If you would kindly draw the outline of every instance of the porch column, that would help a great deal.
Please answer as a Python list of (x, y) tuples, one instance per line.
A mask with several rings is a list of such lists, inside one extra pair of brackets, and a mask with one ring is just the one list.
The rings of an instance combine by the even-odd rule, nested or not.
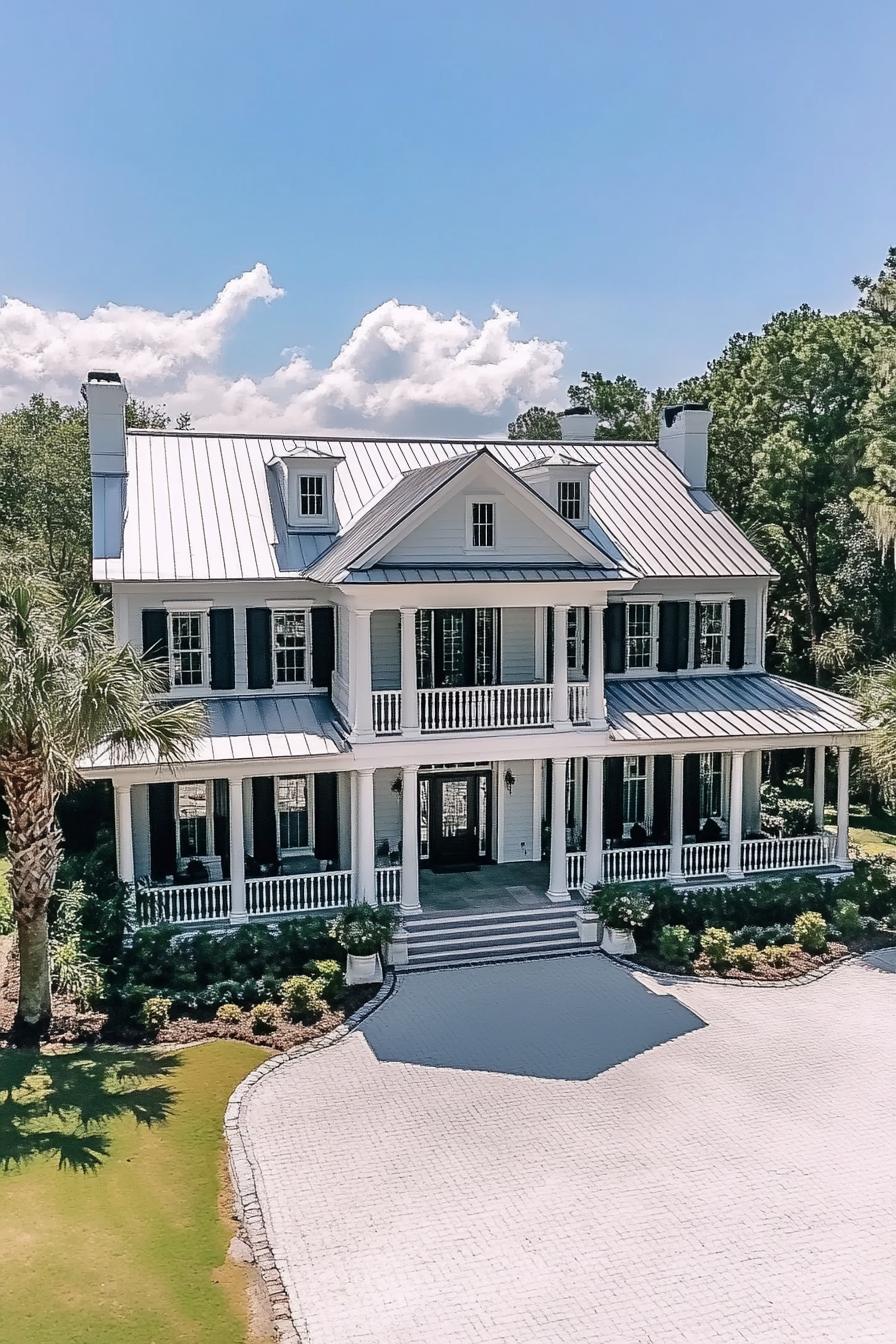
[(590, 605), (589, 610), (588, 685), (588, 711), (590, 726), (594, 729), (602, 730), (607, 728), (604, 677), (604, 642), (603, 629), (605, 605)]
[(555, 729), (571, 729), (569, 707), (567, 649), (567, 637), (568, 605), (554, 605), (553, 610), (553, 725)]
[(354, 688), (354, 714), (353, 735), (357, 738), (371, 738), (373, 734), (371, 653), (371, 610), (352, 610), (351, 615), (350, 681)]
[(838, 867), (846, 870), (849, 866), (848, 844), (849, 840), (849, 784), (850, 748), (841, 746), (838, 750), (837, 761), (838, 765), (837, 782), (837, 825), (835, 859)]
[(825, 745), (814, 747), (813, 802), (814, 819), (817, 830), (822, 833), (824, 825), (825, 785), (826, 751)]
[(685, 882), (685, 875), (683, 867), (683, 798), (685, 753), (673, 753), (671, 765), (670, 839), (670, 852), (668, 880), (676, 884)]
[(358, 815), (357, 828), (358, 850), (354, 866), (357, 876), (354, 902), (376, 905), (375, 868), (373, 779), (374, 772), (371, 768), (357, 771), (357, 807)]
[(417, 685), (416, 626), (417, 608), (402, 607), (400, 611), (401, 625), (401, 727), (403, 732), (408, 731), (416, 732), (419, 725)]
[(229, 839), (230, 861), (230, 923), (244, 923), (248, 918), (246, 900), (245, 869), (245, 845), (243, 811), (243, 792), (242, 779), (238, 777), (231, 777), (228, 782), (229, 790)]
[(358, 777), (356, 771), (350, 771), (349, 776), (350, 810), (350, 864), (352, 875), (351, 900), (353, 904), (358, 901), (358, 867), (359, 845), (358, 816)]
[(421, 909), (419, 897), (418, 820), (418, 778), (416, 766), (405, 766), (402, 775), (402, 856), (401, 879), (401, 915), (417, 914)]
[(603, 813), (604, 757), (588, 757), (586, 839), (582, 892), (584, 896), (589, 895), (595, 887), (603, 884)]
[(743, 749), (731, 752), (731, 768), (729, 806), (729, 860), (727, 874), (729, 878), (735, 879), (743, 877), (741, 852), (742, 848), (743, 822), (743, 777), (744, 755)]
[[(571, 900), (567, 880), (566, 845), (566, 774), (568, 758), (555, 758), (552, 762), (552, 782), (549, 886), (546, 894), (549, 900), (555, 902)], [(565, 634), (564, 630), (564, 654), (565, 650)], [(555, 650), (558, 643), (555, 637)]]
[(119, 880), (127, 886), (126, 906), (128, 927), (136, 927), (137, 915), (136, 902), (132, 814), (131, 793), (131, 786), (115, 784), (114, 789), (114, 808), (117, 866)]

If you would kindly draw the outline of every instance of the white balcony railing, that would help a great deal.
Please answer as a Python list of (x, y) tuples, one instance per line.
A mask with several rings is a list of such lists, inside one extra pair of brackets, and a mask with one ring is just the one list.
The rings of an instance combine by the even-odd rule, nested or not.
[(394, 866), (379, 868), (375, 869), (377, 905), (390, 905), (399, 904), (401, 897), (401, 867)]
[(584, 875), (584, 864), (585, 856), (584, 852), (567, 852), (567, 884), (570, 890), (581, 890)]
[(418, 694), (421, 731), (434, 732), (464, 729), (520, 728), (551, 725), (552, 719), (552, 688), (550, 684), (539, 683), (482, 687), (458, 687), (421, 690)]
[(569, 707), (570, 718), (573, 724), (581, 725), (588, 722), (588, 687), (586, 682), (570, 683), (568, 687)]
[(721, 875), (727, 870), (729, 859), (729, 845), (727, 841), (714, 841), (714, 842), (685, 844), (682, 851), (682, 868), (686, 877), (697, 877)]
[(660, 879), (665, 877), (669, 869), (670, 846), (656, 845), (606, 850), (604, 854), (604, 881), (608, 883), (617, 882), (634, 882)]
[(138, 926), (145, 926), (165, 922), (184, 924), (211, 922), (228, 918), (230, 908), (230, 883), (222, 881), (186, 884), (169, 884), (153, 887), (138, 884), (136, 888), (136, 909)]
[(779, 871), (802, 868), (823, 867), (831, 864), (833, 860), (835, 837), (829, 832), (815, 835), (747, 840), (742, 843), (742, 867), (745, 872)]
[(254, 878), (246, 881), (246, 899), (247, 911), (250, 916), (262, 916), (289, 913), (300, 913), (335, 909), (348, 905), (351, 900), (351, 872), (346, 870)]
[(375, 691), (372, 695), (372, 716), (374, 732), (378, 735), (387, 735), (400, 733), (401, 727), (401, 692), (396, 689), (386, 691)]

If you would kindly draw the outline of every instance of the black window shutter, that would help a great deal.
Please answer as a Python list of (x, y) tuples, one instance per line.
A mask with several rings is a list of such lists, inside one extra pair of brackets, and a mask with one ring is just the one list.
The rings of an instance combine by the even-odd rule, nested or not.
[(546, 643), (545, 666), (545, 681), (553, 681), (554, 622), (554, 611), (552, 607), (546, 608)]
[(625, 606), (621, 603), (607, 605), (604, 618), (605, 652), (605, 670), (612, 673), (625, 672)]
[(686, 601), (676, 603), (678, 610), (678, 636), (677, 665), (679, 669), (689, 667), (689, 636), (690, 604)]
[(248, 608), (246, 612), (248, 685), (251, 689), (269, 688), (273, 685), (272, 668), (272, 646), (271, 613), (268, 608)]
[(144, 655), (148, 657), (167, 659), (168, 653), (168, 619), (166, 610), (144, 609), (142, 613), (142, 638)]
[(252, 782), (253, 814), (253, 856), (258, 863), (269, 864), (277, 861), (277, 847), (274, 784), (273, 777), (255, 777)]
[(325, 606), (311, 608), (312, 680), (313, 687), (329, 690), (335, 665), (334, 608)]
[(475, 686), (476, 641), (475, 634), (475, 608), (465, 608), (462, 614), (464, 686)]
[(153, 880), (175, 875), (176, 867), (175, 806), (174, 784), (170, 783), (148, 784), (148, 795), (150, 842), (150, 870)]
[(671, 756), (661, 755), (653, 757), (653, 800), (652, 837), (662, 843), (667, 843), (671, 832)]
[(700, 757), (696, 754), (687, 754), (684, 759), (683, 782), (683, 831), (685, 835), (696, 835), (700, 828)]
[(700, 602), (695, 602), (694, 609), (694, 649), (693, 664), (695, 668), (701, 667), (701, 639), (702, 605)]
[(607, 757), (605, 767), (604, 794), (604, 832), (606, 839), (621, 840), (623, 833), (623, 757)]
[(591, 615), (589, 606), (585, 606), (582, 610), (582, 618), (584, 622), (583, 637), (583, 674), (588, 677), (590, 669), (590, 637)]
[(211, 688), (221, 690), (235, 688), (234, 638), (234, 614), (232, 609), (212, 608), (209, 616), (210, 640)]
[(314, 818), (315, 836), (314, 851), (317, 858), (323, 860), (336, 861), (338, 857), (337, 786), (337, 775), (334, 773), (314, 774)]
[(230, 826), (229, 803), (229, 788), (227, 780), (214, 780), (213, 785), (213, 853), (221, 858), (223, 876), (226, 881), (230, 879)]
[(729, 612), (729, 657), (728, 664), (731, 669), (741, 669), (744, 665), (745, 643), (745, 624), (746, 604), (744, 599), (734, 599), (730, 601)]
[(663, 672), (675, 672), (678, 668), (680, 603), (662, 600), (659, 604), (659, 640), (658, 671)]

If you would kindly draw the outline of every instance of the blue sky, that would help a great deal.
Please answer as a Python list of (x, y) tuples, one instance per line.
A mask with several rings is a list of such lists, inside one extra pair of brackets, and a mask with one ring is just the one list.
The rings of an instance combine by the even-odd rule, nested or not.
[(47, 312), (65, 308), (83, 316), (108, 301), (168, 312), (205, 309), (225, 282), (262, 261), (285, 296), (269, 304), (253, 303), (220, 343), (215, 370), (226, 377), (262, 376), (280, 364), (283, 347), (300, 347), (314, 366), (325, 368), (364, 314), (389, 298), (482, 323), (494, 302), (520, 313), (517, 337), (566, 342), (561, 388), (585, 367), (628, 372), (651, 385), (697, 372), (734, 331), (754, 328), (773, 311), (805, 301), (831, 310), (851, 304), (853, 272), (878, 269), (896, 234), (896, 175), (893, 164), (895, 7), (881, 3), (542, 3), (308, 3), (46, 4), (6, 7), (2, 21), (5, 117), (0, 128), (0, 163), (6, 205), (0, 212), (0, 292)]

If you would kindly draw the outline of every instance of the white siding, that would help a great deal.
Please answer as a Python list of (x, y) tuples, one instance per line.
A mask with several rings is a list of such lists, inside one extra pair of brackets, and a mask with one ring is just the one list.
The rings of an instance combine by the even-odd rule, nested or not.
[(137, 880), (150, 874), (149, 804), (148, 785), (133, 785), (131, 792), (132, 825), (134, 852), (134, 873)]
[(375, 849), (384, 838), (389, 841), (390, 849), (396, 849), (401, 838), (402, 816), (402, 794), (391, 789), (396, 777), (401, 777), (401, 767), (394, 768), (377, 770), (374, 775), (374, 843)]
[[(538, 856), (533, 853), (534, 762), (523, 760), (499, 765), (495, 785), (498, 798), (498, 807), (503, 810), (502, 821), (499, 825), (499, 847), (497, 857), (498, 863), (505, 863), (536, 860)], [(503, 779), (508, 768), (515, 778), (512, 794), (508, 793)]]
[[(475, 563), (570, 563), (570, 553), (540, 529), (509, 501), (484, 488), (481, 493), (473, 492), (449, 500), (379, 561), (383, 564), (400, 563), (452, 563), (456, 565)], [(467, 504), (474, 499), (492, 499), (496, 505), (496, 547), (492, 550), (467, 550)]]
[(336, 652), (336, 670), (343, 680), (347, 682), (349, 677), (349, 615), (346, 607), (340, 604), (335, 607)]
[(398, 610), (380, 610), (372, 612), (370, 625), (371, 637), (372, 685), (374, 690), (396, 689), (400, 687), (401, 679), (401, 651), (400, 614)]
[(501, 617), (502, 681), (506, 683), (531, 684), (536, 678), (536, 608), (503, 608)]

